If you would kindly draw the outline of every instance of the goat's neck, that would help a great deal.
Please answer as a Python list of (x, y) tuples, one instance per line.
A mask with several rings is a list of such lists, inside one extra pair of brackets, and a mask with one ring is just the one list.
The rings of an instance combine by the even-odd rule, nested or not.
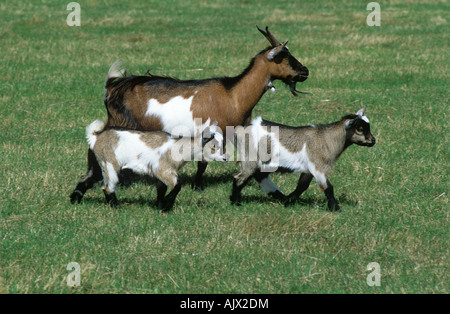
[(232, 95), (233, 101), (236, 107), (236, 111), (243, 116), (247, 116), (258, 102), (267, 89), (268, 84), (271, 79), (271, 75), (268, 69), (266, 62), (259, 56), (257, 56), (251, 68), (246, 71), (245, 75), (242, 76), (232, 90)]
[(345, 122), (340, 121), (336, 123), (329, 125), (331, 131), (326, 133), (326, 138), (327, 137), (326, 141), (329, 155), (333, 162), (337, 160), (340, 156), (351, 143), (347, 139), (347, 133), (345, 129)]

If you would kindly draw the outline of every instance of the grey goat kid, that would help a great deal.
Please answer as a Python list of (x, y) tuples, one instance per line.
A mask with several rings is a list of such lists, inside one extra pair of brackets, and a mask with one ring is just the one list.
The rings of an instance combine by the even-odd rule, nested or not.
[[(250, 159), (247, 155), (241, 163), (241, 171), (235, 176), (231, 198), (233, 204), (241, 204), (241, 191), (251, 178), (255, 178), (267, 194), (284, 201), (288, 205), (295, 203), (302, 193), (308, 188), (313, 177), (327, 197), (329, 210), (334, 211), (339, 210), (339, 205), (335, 198), (333, 188), (328, 178), (328, 174), (343, 151), (352, 144), (371, 147), (375, 144), (375, 137), (371, 134), (369, 121), (365, 114), (365, 106), (354, 115), (346, 115), (339, 121), (330, 124), (292, 127), (263, 120), (259, 117), (253, 120), (246, 133), (250, 134), (250, 146), (257, 151), (256, 158)], [(269, 176), (272, 171), (301, 173), (297, 188), (289, 196), (285, 196), (274, 183), (270, 180)], [(260, 158), (259, 149), (263, 144), (270, 148), (268, 153), (269, 157), (264, 161)], [(243, 147), (238, 138), (238, 148)], [(268, 173), (263, 169), (270, 169)]]
[[(170, 210), (181, 188), (181, 184), (178, 177), (178, 171), (188, 162), (192, 160), (224, 161), (228, 159), (215, 148), (223, 146), (223, 136), (216, 130), (217, 122), (207, 128), (210, 132), (208, 137), (203, 137), (201, 133), (196, 137), (186, 137), (174, 138), (170, 134), (160, 131), (140, 131), (116, 128), (105, 128), (104, 122), (97, 120), (86, 128), (86, 136), (90, 148), (94, 153), (102, 171), (104, 182), (103, 190), (107, 201), (112, 207), (119, 204), (114, 191), (119, 181), (119, 172), (123, 170), (130, 170), (136, 174), (151, 175), (157, 178), (157, 198), (158, 208), (162, 210)], [(173, 189), (166, 197), (168, 185)]]

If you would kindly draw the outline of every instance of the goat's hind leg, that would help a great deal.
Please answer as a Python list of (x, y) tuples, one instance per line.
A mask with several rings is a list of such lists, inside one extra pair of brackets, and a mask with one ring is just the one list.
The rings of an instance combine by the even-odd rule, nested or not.
[(232, 193), (230, 197), (231, 204), (241, 206), (241, 192), (242, 190), (254, 175), (255, 171), (257, 171), (257, 167), (256, 163), (246, 162), (243, 161), (241, 164), (241, 171), (234, 177)]
[(102, 180), (102, 173), (101, 168), (97, 160), (93, 151), (89, 149), (88, 154), (88, 171), (81, 179), (70, 196), (70, 199), (72, 204), (76, 202), (80, 203), (86, 191), (94, 186), (94, 184)]

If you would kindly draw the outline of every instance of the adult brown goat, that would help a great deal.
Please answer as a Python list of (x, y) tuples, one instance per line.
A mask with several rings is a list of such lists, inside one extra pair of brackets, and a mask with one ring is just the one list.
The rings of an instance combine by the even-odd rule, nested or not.
[[(290, 54), (287, 43), (280, 43), (268, 29), (264, 31), (257, 26), (258, 30), (267, 38), (271, 45), (256, 55), (245, 70), (239, 75), (235, 77), (222, 77), (199, 80), (180, 80), (168, 77), (155, 76), (150, 74), (143, 76), (123, 76), (125, 70), (121, 70), (118, 63), (113, 64), (106, 80), (106, 92), (104, 101), (108, 112), (108, 120), (105, 127), (121, 127), (139, 130), (152, 131), (164, 131), (172, 134), (174, 130), (183, 127), (193, 135), (196, 128), (201, 130), (209, 126), (213, 121), (217, 121), (220, 129), (225, 131), (227, 126), (237, 126), (244, 125), (250, 122), (252, 110), (262, 96), (269, 88), (273, 88), (272, 81), (280, 80), (289, 86), (292, 93), (297, 96), (296, 83), (305, 81), (309, 73), (308, 69)], [(102, 179), (102, 173), (93, 153), (89, 149), (88, 156), (88, 171), (78, 184), (71, 196), (71, 202), (80, 202), (87, 189), (91, 188), (94, 184)], [(202, 176), (208, 163), (199, 161), (194, 187), (202, 190)]]

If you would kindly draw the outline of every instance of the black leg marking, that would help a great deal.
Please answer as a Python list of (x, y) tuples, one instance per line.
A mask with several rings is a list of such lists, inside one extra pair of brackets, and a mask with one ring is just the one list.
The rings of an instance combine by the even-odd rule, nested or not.
[(164, 205), (165, 195), (167, 191), (167, 186), (161, 181), (159, 180), (158, 179), (156, 184), (157, 186), (157, 201), (158, 209), (163, 210), (164, 210), (165, 203)]
[(172, 190), (165, 198), (164, 202), (163, 211), (167, 211), (169, 210), (173, 207), (175, 200), (181, 189), (181, 184), (179, 181), (178, 183)]
[(118, 206), (119, 204), (119, 203), (116, 196), (115, 192), (108, 194), (105, 190), (104, 192), (105, 196), (107, 204), (108, 204), (113, 208)]
[(240, 206), (242, 203), (242, 196), (241, 192), (242, 190), (248, 183), (252, 178), (254, 176), (249, 176), (251, 177), (248, 177), (243, 181), (241, 185), (238, 185), (238, 180), (235, 178), (233, 182), (233, 186), (232, 193), (230, 197), (231, 204), (234, 205)]
[(286, 200), (286, 196), (280, 191), (276, 190), (278, 191), (272, 192), (271, 191), (268, 195), (277, 200), (282, 201)]
[(199, 161), (198, 164), (198, 169), (196, 174), (195, 181), (192, 187), (194, 190), (199, 191), (203, 191), (204, 187), (203, 186), (203, 179), (202, 179), (204, 172), (205, 172), (208, 165), (208, 163), (207, 162)]
[(340, 208), (336, 199), (335, 198), (334, 193), (334, 189), (329, 180), (327, 180), (327, 187), (324, 191), (328, 201), (328, 209), (331, 211), (339, 211), (340, 209)]
[(313, 176), (312, 174), (307, 173), (303, 173), (300, 177), (296, 189), (286, 198), (285, 202), (285, 206), (289, 206), (294, 205), (303, 192), (308, 189), (312, 180)]
[(237, 184), (237, 180), (235, 179), (233, 183), (233, 187), (231, 196), (230, 197), (231, 204), (234, 205), (240, 206), (241, 204), (241, 191), (244, 186), (245, 185), (241, 185), (240, 188)]
[(79, 182), (70, 196), (70, 199), (72, 204), (76, 202), (80, 203), (83, 197), (87, 190), (93, 187), (95, 183), (103, 179), (101, 168), (97, 161), (97, 160), (93, 151), (89, 149), (88, 154), (88, 172), (82, 178)]

